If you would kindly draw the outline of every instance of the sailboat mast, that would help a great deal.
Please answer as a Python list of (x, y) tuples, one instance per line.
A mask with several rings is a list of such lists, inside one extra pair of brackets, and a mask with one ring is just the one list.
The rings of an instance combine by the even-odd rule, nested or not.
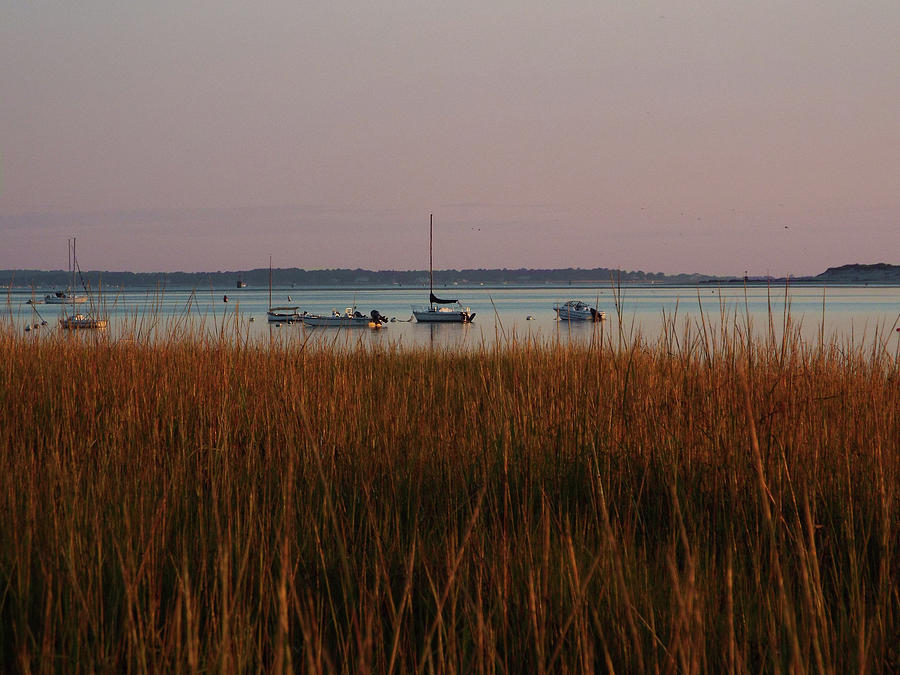
[(433, 294), (433, 214), (430, 214), (429, 241), (429, 260), (430, 282), (430, 293)]
[(73, 316), (75, 313), (75, 277), (76, 255), (75, 248), (76, 244), (76, 240), (73, 236), (72, 241), (71, 259), (72, 258), (71, 264), (72, 268), (72, 280), (70, 292), (70, 296), (72, 301), (72, 308)]
[(273, 307), (272, 306), (272, 257), (270, 254), (269, 275), (269, 308)]

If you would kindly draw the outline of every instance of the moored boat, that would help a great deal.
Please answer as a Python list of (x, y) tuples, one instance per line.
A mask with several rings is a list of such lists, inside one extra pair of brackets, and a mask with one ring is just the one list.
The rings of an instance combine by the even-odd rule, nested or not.
[(279, 306), (277, 307), (269, 307), (267, 311), (267, 320), (271, 323), (293, 323), (299, 321), (301, 317), (298, 306)]
[(343, 313), (333, 310), (331, 315), (320, 315), (303, 312), (299, 318), (305, 326), (316, 327), (359, 327), (380, 328), (386, 325), (389, 320), (376, 310), (372, 310), (368, 316), (348, 306)]
[(554, 305), (553, 309), (556, 311), (558, 319), (562, 321), (600, 321), (606, 318), (605, 312), (596, 308), (592, 307), (581, 301), (575, 300), (570, 300), (565, 302)]
[[(95, 317), (91, 312), (87, 315), (75, 311), (76, 304), (86, 302), (88, 296), (77, 296), (67, 288), (67, 292), (58, 292), (53, 296), (45, 295), (45, 302), (49, 304), (71, 304), (71, 313), (63, 315), (59, 320), (60, 328), (66, 330), (105, 330), (109, 324), (108, 319)], [(76, 241), (74, 237), (70, 243), (72, 284), (71, 289), (75, 287), (75, 274), (78, 267), (76, 255)], [(56, 298), (51, 301), (51, 297)]]
[(100, 319), (78, 313), (73, 315), (60, 318), (59, 323), (60, 327), (67, 330), (89, 329), (98, 330), (105, 330), (108, 326), (108, 319)]
[(269, 323), (273, 323), (280, 324), (284, 323), (291, 324), (300, 320), (299, 306), (272, 306), (272, 259), (270, 255), (269, 274), (269, 300), (267, 314), (267, 319)]
[(64, 291), (58, 291), (53, 294), (46, 294), (44, 297), (44, 304), (58, 304), (62, 305), (69, 304), (79, 304), (87, 302), (88, 298), (84, 295), (77, 295), (68, 289)]
[[(456, 300), (451, 301), (438, 299), (432, 293), (431, 298), (432, 301), (430, 305), (413, 307), (413, 314), (418, 322), (427, 323), (470, 323), (474, 320), (475, 314), (468, 307), (464, 307)], [(438, 302), (447, 303), (455, 303), (457, 307), (447, 306), (438, 306)]]
[(426, 323), (460, 323), (467, 324), (472, 322), (476, 314), (460, 303), (458, 299), (443, 299), (436, 296), (433, 292), (433, 214), (431, 214), (429, 229), (429, 269), (430, 289), (429, 304), (424, 306), (413, 306), (412, 310), (417, 322)]

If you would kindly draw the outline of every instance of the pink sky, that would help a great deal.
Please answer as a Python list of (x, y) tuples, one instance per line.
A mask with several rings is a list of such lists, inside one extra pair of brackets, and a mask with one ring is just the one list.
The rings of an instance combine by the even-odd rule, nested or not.
[(0, 268), (65, 268), (67, 237), (77, 236), (82, 268), (143, 271), (244, 269), (265, 266), (271, 253), (276, 266), (410, 268), (427, 267), (428, 213), (435, 212), (436, 267), (612, 267), (667, 272), (811, 274), (849, 262), (900, 262), (900, 4), (896, 0), (724, 3), (587, 1), (311, 3), (281, 0), (263, 3), (177, 2), (132, 3), (84, 2), (19, 3), (3, 9), (0, 24)]

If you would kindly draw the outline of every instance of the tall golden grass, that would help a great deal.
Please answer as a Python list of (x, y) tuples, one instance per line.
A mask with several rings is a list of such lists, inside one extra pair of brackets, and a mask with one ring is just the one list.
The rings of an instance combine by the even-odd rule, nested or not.
[(900, 669), (900, 537), (897, 488), (900, 469), (900, 359), (887, 332), (865, 349), (823, 339), (810, 346), (787, 321), (782, 334), (757, 339), (738, 321), (676, 330), (673, 319), (661, 339), (651, 343), (615, 330), (585, 346), (511, 340), (466, 352), (418, 349), (316, 347), (287, 339), (264, 345), (212, 335), (125, 341), (66, 335), (28, 339), (6, 327), (0, 336), (0, 670), (80, 671), (523, 672), (869, 671)]

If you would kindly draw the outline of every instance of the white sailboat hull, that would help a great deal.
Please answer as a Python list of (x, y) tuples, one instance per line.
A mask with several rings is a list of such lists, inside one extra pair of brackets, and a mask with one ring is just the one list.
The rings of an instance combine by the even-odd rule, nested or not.
[(431, 307), (427, 308), (413, 308), (413, 314), (417, 322), (424, 323), (471, 323), (475, 315), (467, 309), (452, 309), (448, 307)]
[(443, 300), (434, 296), (433, 261), (433, 213), (429, 220), (429, 305), (417, 307), (413, 306), (413, 315), (418, 323), (456, 323), (467, 324), (473, 321), (475, 314), (468, 307), (464, 307), (456, 300)]

